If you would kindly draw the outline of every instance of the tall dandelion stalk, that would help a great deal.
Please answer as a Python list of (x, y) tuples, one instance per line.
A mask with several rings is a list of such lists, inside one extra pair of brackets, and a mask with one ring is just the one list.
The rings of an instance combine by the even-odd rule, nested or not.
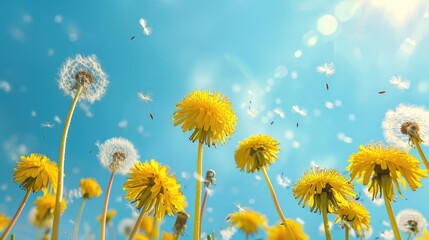
[(311, 212), (322, 213), (325, 232), (325, 236), (327, 240), (331, 240), (332, 238), (330, 231), (328, 217), (328, 213), (332, 213), (340, 208), (340, 204), (347, 204), (347, 199), (356, 195), (353, 190), (354, 190), (353, 185), (349, 183), (345, 177), (341, 175), (339, 171), (334, 169), (326, 169), (314, 168), (310, 171), (306, 171), (303, 177), (298, 180), (293, 190), (294, 197), (301, 200), (297, 203), (303, 206), (301, 207), (309, 206)]
[(51, 192), (56, 190), (57, 186), (57, 176), (58, 170), (57, 166), (55, 162), (51, 162), (49, 158), (45, 155), (32, 153), (28, 156), (20, 156), (21, 161), (17, 163), (17, 168), (15, 168), (13, 173), (14, 177), (13, 181), (20, 183), (20, 188), (26, 191), (26, 193), (21, 203), (14, 216), (10, 221), (5, 230), (0, 238), (0, 240), (4, 240), (8, 235), (22, 212), (31, 193), (32, 192), (36, 193), (42, 190), (45, 192)]
[(60, 150), (58, 162), (59, 167), (57, 184), (58, 188), (56, 194), (56, 204), (54, 212), (54, 217), (51, 240), (57, 240), (59, 235), (60, 213), (60, 203), (63, 197), (64, 167), (67, 137), (72, 117), (77, 103), (79, 99), (85, 100), (91, 103), (101, 99), (105, 92), (105, 89), (108, 84), (107, 75), (103, 72), (95, 55), (85, 57), (78, 55), (74, 58), (67, 59), (60, 71), (59, 76), (59, 88), (64, 91), (65, 94), (71, 96), (73, 100), (71, 105), (65, 122), (60, 146)]
[(197, 175), (194, 214), (193, 239), (199, 240), (201, 235), (200, 229), (201, 221), (200, 208), (201, 210), (202, 184), (200, 178), (202, 178), (203, 160), (203, 146), (206, 145), (210, 147), (211, 145), (215, 146), (219, 142), (223, 145), (226, 141), (235, 131), (237, 121), (237, 117), (232, 108), (231, 103), (226, 96), (216, 92), (198, 90), (190, 93), (176, 105), (177, 109), (174, 113), (172, 119), (175, 126), (181, 125), (182, 131), (194, 131), (189, 139), (193, 142), (198, 141), (198, 147), (197, 168), (196, 173)]
[[(203, 217), (207, 200), (210, 191), (210, 185), (214, 185), (216, 184), (216, 180), (215, 178), (216, 172), (213, 170), (208, 170), (206, 173), (206, 178), (204, 179), (204, 183), (206, 190), (204, 196), (203, 202), (201, 207), (200, 214), (201, 219), (203, 219)], [(199, 231), (201, 232), (202, 226), (202, 221), (200, 221)]]
[(410, 147), (415, 147), (417, 150), (426, 168), (429, 169), (429, 163), (421, 147), (421, 144), (429, 144), (429, 111), (423, 107), (400, 104), (394, 111), (390, 110), (386, 112), (384, 122), (383, 120), (382, 126), (384, 130), (384, 135), (388, 143), (406, 150), (410, 149)]
[(143, 163), (139, 161), (135, 163), (133, 168), (130, 169), (129, 175), (124, 185), (124, 189), (126, 193), (125, 197), (131, 202), (136, 202), (136, 208), (140, 210), (140, 214), (129, 237), (130, 240), (133, 240), (136, 233), (139, 228), (144, 215), (151, 213), (156, 221), (160, 222), (164, 218), (165, 214), (172, 216), (178, 212), (182, 212), (186, 206), (185, 197), (180, 190), (181, 185), (177, 183), (176, 178), (167, 171), (167, 167), (161, 165), (156, 161), (152, 159)]
[(252, 173), (256, 171), (262, 171), (263, 174), (268, 186), (273, 200), (275, 205), (276, 210), (283, 224), (285, 229), (293, 239), (295, 239), (283, 213), (278, 200), (273, 186), (267, 172), (267, 168), (278, 159), (277, 155), (280, 149), (279, 146), (279, 142), (270, 136), (266, 135), (254, 135), (239, 143), (235, 152), (235, 161), (237, 166), (241, 171), (245, 171), (248, 173)]
[(105, 232), (108, 206), (111, 189), (114, 177), (117, 172), (124, 175), (127, 174), (133, 164), (137, 161), (139, 157), (137, 151), (134, 146), (129, 140), (122, 138), (112, 138), (107, 140), (102, 144), (97, 144), (99, 148), (99, 152), (98, 157), (103, 166), (109, 170), (111, 174), (107, 188), (106, 193), (102, 214), (101, 222), (100, 235), (100, 239), (103, 240), (105, 239)]
[(75, 223), (75, 226), (73, 234), (73, 240), (77, 240), (78, 238), (78, 234), (80, 222), (83, 213), (84, 205), (85, 207), (86, 200), (98, 197), (101, 195), (102, 191), (98, 183), (95, 179), (89, 178), (85, 178), (87, 179), (81, 179), (80, 184), (80, 186), (82, 194), (82, 200), (81, 205), (79, 209)]
[(402, 183), (405, 189), (407, 183), (412, 191), (422, 186), (421, 178), (427, 178), (427, 170), (420, 169), (418, 165), (419, 161), (414, 157), (396, 147), (386, 146), (381, 143), (376, 143), (359, 147), (359, 152), (352, 154), (349, 159), (350, 164), (347, 168), (350, 172), (351, 182), (356, 178), (365, 185), (369, 185), (368, 190), (373, 195), (373, 199), (377, 197), (384, 197), (386, 208), (393, 231), (396, 239), (400, 240), (401, 238), (392, 208), (391, 201), (395, 199), (395, 189), (400, 196), (404, 198), (401, 192), (398, 181)]

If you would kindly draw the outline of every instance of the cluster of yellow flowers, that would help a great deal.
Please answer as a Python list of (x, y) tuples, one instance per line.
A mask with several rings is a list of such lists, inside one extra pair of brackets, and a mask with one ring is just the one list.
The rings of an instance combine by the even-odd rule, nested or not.
[[(351, 154), (347, 169), (350, 173), (350, 180), (335, 169), (323, 169), (315, 167), (306, 171), (293, 187), (293, 194), (299, 205), (308, 206), (311, 212), (320, 213), (323, 217), (326, 239), (331, 239), (328, 221), (328, 214), (336, 214), (336, 220), (345, 230), (347, 240), (351, 229), (361, 235), (370, 228), (370, 213), (364, 206), (353, 199), (356, 194), (352, 183), (355, 179), (367, 187), (374, 199), (383, 197), (396, 240), (401, 238), (390, 202), (395, 200), (396, 193), (403, 197), (400, 186), (408, 186), (413, 191), (422, 187), (421, 178), (426, 178), (428, 170), (419, 168), (420, 161), (400, 148), (379, 143), (360, 146), (359, 152)], [(105, 240), (105, 226), (110, 224), (116, 212), (107, 210), (112, 184), (115, 174), (127, 174), (127, 178), (123, 186), (125, 196), (140, 212), (136, 221), (124, 231), (129, 239), (152, 239), (160, 237), (158, 224), (166, 216), (178, 215), (172, 233), (162, 232), (162, 239), (177, 239), (184, 234), (186, 224), (189, 214), (185, 212), (187, 203), (179, 184), (169, 168), (153, 159), (144, 162), (140, 161), (137, 151), (131, 142), (122, 138), (111, 138), (99, 146), (100, 152), (98, 156), (103, 166), (112, 173), (106, 191), (103, 212), (99, 219), (101, 223), (100, 238)], [(31, 193), (44, 192), (43, 196), (37, 198), (34, 204), (36, 208), (33, 224), (41, 229), (52, 229), (52, 240), (58, 239), (60, 214), (65, 211), (67, 204), (62, 198), (63, 192), (64, 165), (67, 133), (76, 103), (80, 98), (91, 103), (101, 98), (108, 83), (107, 76), (101, 69), (95, 55), (85, 58), (79, 55), (74, 59), (69, 59), (61, 70), (60, 88), (74, 98), (65, 124), (58, 163), (51, 161), (46, 155), (33, 153), (28, 156), (22, 156), (13, 173), (15, 182), (20, 183), (20, 187), (27, 192), (16, 214), (12, 220), (0, 213), (0, 230), (6, 229), (0, 239), (5, 239), (16, 221)], [(202, 181), (203, 159), (203, 147), (223, 145), (234, 134), (237, 123), (237, 117), (228, 98), (218, 92), (202, 91), (197, 90), (189, 94), (177, 104), (172, 120), (175, 127), (180, 125), (183, 132), (192, 131), (190, 140), (198, 143), (197, 176), (193, 231), (193, 240), (200, 240), (202, 219), (207, 198), (201, 205), (203, 182), (207, 188), (215, 182), (213, 170), (208, 171), (206, 179)], [(235, 163), (240, 170), (249, 173), (262, 172), (281, 222), (269, 228), (265, 215), (249, 209), (242, 209), (229, 215), (227, 219), (231, 225), (236, 227), (246, 234), (247, 238), (258, 233), (259, 229), (266, 231), (269, 240), (292, 239), (309, 239), (300, 223), (285, 217), (267, 171), (278, 159), (281, 144), (271, 136), (259, 134), (240, 141), (235, 152)], [(93, 177), (80, 180), (82, 202), (76, 220), (73, 238), (77, 240), (79, 224), (86, 201), (100, 196), (102, 191), (97, 181)], [(423, 162), (427, 162), (420, 147), (423, 140), (420, 136), (418, 124), (414, 122), (404, 122), (401, 126), (401, 130), (418, 149)]]

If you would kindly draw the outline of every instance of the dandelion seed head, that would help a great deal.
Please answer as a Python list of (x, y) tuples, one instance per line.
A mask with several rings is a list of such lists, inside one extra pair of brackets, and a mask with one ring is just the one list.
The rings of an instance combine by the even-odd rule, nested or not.
[(70, 58), (66, 60), (60, 71), (58, 83), (59, 83), (59, 88), (64, 91), (65, 94), (74, 97), (80, 85), (84, 87), (80, 99), (86, 100), (90, 103), (94, 103), (96, 101), (101, 99), (105, 94), (108, 83), (107, 76), (103, 70), (102, 70), (97, 58), (94, 54), (87, 57), (83, 57), (82, 55), (78, 54), (74, 58)]
[(416, 235), (421, 233), (426, 229), (427, 225), (427, 224), (426, 220), (421, 213), (415, 210), (409, 209), (405, 209), (398, 213), (396, 217), (399, 229), (405, 233), (410, 234)]
[(98, 157), (104, 167), (108, 168), (112, 172), (114, 171), (121, 174), (126, 174), (136, 161), (138, 160), (139, 156), (133, 144), (129, 140), (122, 138), (112, 138), (107, 140), (102, 144), (96, 144), (99, 148)]
[(382, 125), (384, 132), (384, 137), (388, 143), (406, 150), (410, 149), (412, 147), (410, 144), (410, 136), (418, 137), (422, 140), (422, 144), (429, 145), (429, 111), (423, 107), (401, 104), (396, 107), (396, 110), (388, 110), (385, 115)]

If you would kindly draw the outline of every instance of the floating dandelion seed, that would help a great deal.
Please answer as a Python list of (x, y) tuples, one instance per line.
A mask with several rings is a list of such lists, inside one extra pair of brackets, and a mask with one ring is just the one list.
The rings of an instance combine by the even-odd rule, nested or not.
[(140, 26), (144, 29), (143, 30), (144, 35), (148, 36), (151, 35), (152, 31), (152, 29), (151, 28), (147, 26), (147, 20), (146, 20), (142, 18), (140, 18), (139, 22)]
[(233, 237), (237, 230), (237, 228), (233, 227), (229, 227), (225, 229), (221, 229), (220, 232), (220, 234), (222, 238), (222, 240), (229, 240)]
[(386, 230), (381, 233), (380, 234), (380, 238), (388, 240), (392, 240), (395, 239), (394, 231), (392, 230)]
[(44, 122), (43, 124), (42, 122), (40, 126), (43, 128), (50, 128), (50, 129), (54, 128), (55, 125), (52, 123), (48, 122)]
[(61, 124), (61, 118), (60, 120), (59, 116), (55, 115), (54, 117), (54, 121), (59, 124)]
[(291, 182), (291, 180), (285, 176), (283, 175), (277, 175), (276, 178), (277, 184), (279, 184), (282, 188), (286, 188), (290, 186)]
[(126, 128), (128, 124), (127, 120), (122, 120), (118, 123), (118, 127), (122, 129), (125, 129)]
[(275, 108), (274, 111), (274, 113), (281, 117), (282, 119), (286, 116), (285, 115), (282, 109), (278, 108)]
[(397, 88), (401, 90), (406, 90), (410, 88), (410, 81), (402, 79), (402, 77), (400, 76), (394, 76), (388, 81)]
[(335, 72), (335, 67), (333, 63), (325, 63), (316, 67), (316, 71), (322, 74), (325, 74), (325, 76), (329, 77), (333, 75)]
[(0, 81), (0, 89), (3, 89), (6, 93), (10, 92), (12, 88), (11, 87), (10, 83), (9, 83), (6, 81)]
[(150, 105), (151, 102), (153, 102), (153, 98), (151, 94), (150, 93), (138, 92), (137, 91), (137, 95), (138, 99), (146, 103), (149, 110), (149, 115), (152, 120), (154, 119), (154, 117), (151, 110)]
[(292, 106), (292, 108), (293, 112), (298, 114), (303, 117), (306, 117), (307, 115), (307, 110), (303, 109), (302, 109), (297, 105), (296, 105)]
[(80, 102), (79, 105), (80, 109), (84, 112), (86, 117), (91, 118), (93, 117), (93, 112), (92, 114), (91, 109), (89, 105), (83, 102)]

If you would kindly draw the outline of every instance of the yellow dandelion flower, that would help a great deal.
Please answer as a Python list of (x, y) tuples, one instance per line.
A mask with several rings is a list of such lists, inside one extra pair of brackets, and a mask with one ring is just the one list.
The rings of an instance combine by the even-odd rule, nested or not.
[(168, 233), (164, 232), (163, 231), (161, 240), (174, 240), (174, 235), (172, 233)]
[(334, 169), (327, 169), (313, 168), (313, 171), (306, 171), (303, 177), (298, 180), (293, 190), (295, 199), (300, 198), (299, 205), (300, 203), (304, 207), (309, 204), (311, 212), (321, 212), (321, 197), (322, 193), (326, 193), (327, 196), (328, 212), (332, 212), (338, 209), (340, 203), (346, 203), (348, 197), (352, 197), (356, 195), (353, 190), (353, 186), (348, 182), (344, 176), (341, 176), (340, 172)]
[[(42, 222), (46, 219), (50, 219), (53, 215), (53, 211), (55, 207), (55, 195), (51, 195), (49, 194), (44, 196), (38, 197), (34, 203), (35, 206), (37, 210), (36, 213), (36, 221), (38, 222)], [(61, 203), (61, 213), (63, 213), (67, 207), (66, 201), (64, 199)]]
[(407, 182), (410, 188), (414, 192), (418, 187), (422, 187), (420, 178), (427, 177), (427, 170), (420, 169), (418, 165), (419, 161), (414, 157), (396, 147), (386, 146), (381, 143), (377, 143), (359, 147), (359, 152), (351, 155), (349, 160), (350, 164), (347, 168), (350, 172), (352, 182), (356, 178), (365, 185), (369, 185), (368, 191), (373, 194), (373, 198), (385, 196), (390, 200), (394, 200), (395, 196), (394, 188), (398, 191), (399, 195), (403, 197), (398, 182), (400, 182), (405, 190)]
[(55, 162), (51, 162), (47, 156), (40, 154), (35, 154), (33, 153), (28, 156), (21, 156), (21, 161), (17, 163), (17, 168), (14, 169), (14, 182), (19, 182), (21, 188), (26, 190), (30, 190), (34, 192), (38, 192), (43, 189), (47, 189), (56, 191), (57, 186), (58, 172), (57, 164)]
[(127, 180), (124, 184), (124, 188), (127, 192), (124, 198), (128, 198), (132, 202), (137, 202), (136, 207), (144, 213), (148, 212), (152, 207), (154, 208), (153, 215), (158, 221), (162, 220), (165, 214), (173, 216), (174, 212), (183, 211), (186, 205), (184, 196), (180, 190), (181, 185), (177, 183), (176, 178), (168, 174), (166, 166), (161, 166), (153, 159), (149, 162), (141, 163), (140, 161), (135, 163), (133, 168), (132, 168)]
[(3, 231), (4, 228), (9, 224), (10, 220), (9, 218), (4, 215), (5, 214), (0, 213), (0, 232)]
[[(106, 218), (106, 224), (110, 222), (111, 222), (111, 221), (116, 215), (116, 210), (114, 209), (110, 209), (107, 211)], [(100, 223), (102, 221), (102, 217), (100, 214), (97, 218), (97, 219)]]
[(142, 234), (138, 233), (136, 235), (135, 233), (134, 240), (150, 240), (150, 238)]
[(270, 136), (264, 135), (255, 135), (246, 139), (239, 143), (235, 152), (235, 160), (237, 165), (242, 171), (246, 170), (248, 173), (258, 171), (263, 167), (268, 168), (269, 165), (273, 163), (278, 159), (277, 155), (280, 149), (279, 146), (279, 142)]
[(231, 102), (225, 96), (220, 93), (214, 92), (197, 90), (189, 94), (175, 106), (179, 109), (174, 112), (172, 120), (174, 121), (174, 126), (181, 125), (182, 131), (194, 131), (190, 137), (191, 142), (196, 140), (209, 146), (214, 145), (215, 147), (218, 142), (224, 144), (227, 138), (235, 132), (237, 121), (237, 117), (231, 107)]
[(83, 197), (89, 199), (100, 196), (102, 192), (102, 191), (98, 183), (95, 179), (91, 178), (87, 178), (85, 179), (81, 179), (80, 181), (80, 185)]
[(347, 204), (341, 204), (339, 209), (334, 212), (337, 216), (335, 223), (342, 221), (350, 225), (354, 230), (358, 232), (359, 235), (362, 235), (364, 226), (368, 231), (370, 228), (370, 212), (362, 205), (356, 201), (351, 199)]
[(257, 233), (259, 228), (266, 229), (267, 227), (267, 220), (265, 216), (255, 211), (246, 209), (236, 212), (232, 213), (228, 218), (228, 221), (230, 221), (232, 226), (236, 227), (242, 231), (247, 235), (253, 235)]
[[(293, 237), (286, 231), (284, 227), (280, 225), (277, 225), (270, 228), (267, 234), (268, 240), (278, 240), (293, 239)], [(304, 232), (303, 226), (291, 219), (286, 219), (286, 221), (288, 225), (296, 240), (305, 240), (309, 239), (308, 235)]]
[(154, 218), (150, 217), (151, 216), (144, 215), (141, 222), (139, 226), (140, 230), (144, 232), (148, 235), (151, 235), (154, 230), (155, 226), (155, 222)]

